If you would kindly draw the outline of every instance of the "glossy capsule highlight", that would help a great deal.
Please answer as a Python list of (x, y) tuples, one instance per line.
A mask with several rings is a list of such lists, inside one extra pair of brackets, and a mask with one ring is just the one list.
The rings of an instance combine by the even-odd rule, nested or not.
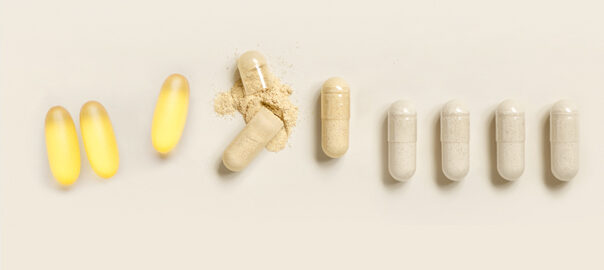
[(497, 158), (497, 170), (501, 177), (507, 180), (512, 181), (517, 179), (523, 174), (525, 166), (525, 116), (523, 108), (517, 101), (511, 100), (505, 100), (497, 107), (496, 114), (496, 136)]
[(119, 156), (118, 149), (111, 121), (107, 112), (101, 104), (95, 101), (89, 101), (82, 106), (80, 113), (80, 125), (85, 151), (92, 168), (96, 174), (103, 178), (110, 178), (117, 172), (119, 165)]
[(334, 77), (327, 80), (323, 85), (321, 91), (321, 106), (322, 148), (325, 154), (332, 158), (338, 158), (342, 156), (347, 152), (349, 145), (349, 130), (350, 108), (350, 89), (347, 83), (342, 78)]
[(265, 107), (262, 107), (253, 117), (245, 127), (235, 138), (229, 145), (224, 152), (222, 157), (223, 163), (227, 169), (236, 172), (240, 171), (247, 167), (251, 162), (266, 146), (271, 139), (276, 136), (279, 131), (284, 127), (283, 121)]
[(237, 64), (246, 95), (251, 95), (259, 91), (270, 88), (271, 86), (272, 75), (269, 70), (266, 58), (259, 51), (247, 51), (239, 57)]
[(167, 154), (177, 145), (182, 135), (185, 125), (187, 117), (189, 101), (189, 85), (187, 80), (183, 75), (177, 74), (171, 74), (164, 82), (159, 94), (156, 105), (153, 117), (151, 132), (152, 145), (160, 154)]
[(68, 111), (64, 108), (60, 106), (55, 106), (48, 111), (45, 120), (45, 135), (47, 154), (49, 165), (53, 176), (58, 183), (63, 186), (71, 186), (79, 177), (81, 165), (79, 143), (75, 125)]
[(404, 181), (412, 177), (416, 169), (416, 153), (417, 131), (417, 122), (416, 109), (412, 102), (404, 100), (399, 100), (391, 105), (388, 111), (388, 164), (389, 172), (393, 178), (399, 181)]
[(552, 106), (550, 114), (550, 135), (551, 157), (551, 169), (554, 176), (561, 181), (568, 181), (574, 178), (578, 172), (579, 168), (579, 117), (578, 108), (575, 103), (569, 100), (560, 100)]
[(440, 127), (441, 134), (442, 168), (444, 175), (449, 179), (455, 181), (462, 180), (467, 174), (469, 170), (469, 151), (470, 129), (470, 123), (469, 112), (464, 103), (458, 100), (452, 100), (445, 105), (441, 112)]

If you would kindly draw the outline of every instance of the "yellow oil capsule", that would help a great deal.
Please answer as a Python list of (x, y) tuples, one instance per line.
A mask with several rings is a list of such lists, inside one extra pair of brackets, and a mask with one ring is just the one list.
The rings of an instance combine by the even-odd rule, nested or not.
[(104, 178), (110, 178), (117, 172), (119, 165), (119, 156), (117, 144), (111, 122), (108, 114), (104, 107), (99, 103), (95, 101), (90, 101), (82, 106), (80, 113), (80, 125), (84, 147), (89, 161), (95, 173)]
[(45, 133), (47, 153), (49, 163), (52, 174), (58, 183), (64, 186), (69, 186), (73, 184), (79, 176), (81, 163), (80, 158), (80, 152), (78, 139), (74, 123), (68, 111), (64, 108), (60, 106), (54, 106), (47, 113), (45, 121)]
[(187, 79), (183, 76), (179, 74), (171, 74), (165, 81), (161, 89), (156, 105), (153, 117), (151, 135), (153, 147), (160, 153), (165, 154), (169, 152), (176, 146), (180, 139), (185, 125), (188, 111), (189, 95), (189, 87)]

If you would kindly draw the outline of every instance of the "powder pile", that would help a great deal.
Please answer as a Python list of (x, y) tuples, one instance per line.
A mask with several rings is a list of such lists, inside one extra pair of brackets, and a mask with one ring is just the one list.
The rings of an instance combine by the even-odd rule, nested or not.
[(291, 134), (296, 124), (298, 112), (298, 108), (290, 101), (289, 97), (293, 91), (289, 85), (281, 83), (279, 79), (274, 76), (268, 76), (268, 88), (256, 92), (250, 95), (245, 95), (244, 85), (241, 80), (237, 80), (229, 92), (223, 92), (216, 96), (214, 103), (215, 112), (221, 115), (232, 115), (237, 111), (241, 113), (246, 123), (248, 123), (260, 109), (264, 106), (282, 120), (284, 124), (284, 128), (267, 144), (266, 149), (272, 152), (277, 152), (284, 149)]

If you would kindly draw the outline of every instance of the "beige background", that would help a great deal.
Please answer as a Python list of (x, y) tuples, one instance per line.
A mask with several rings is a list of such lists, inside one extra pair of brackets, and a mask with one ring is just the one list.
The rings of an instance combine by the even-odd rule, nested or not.
[[(604, 205), (602, 108), (604, 104), (604, 4), (600, 1), (494, 1), (472, 0), (444, 1), (296, 1), (140, 1), (0, 0), (0, 219), (2, 267), (8, 269), (403, 269), (439, 268), (444, 269), (604, 269)], [(277, 154), (263, 153), (244, 173), (230, 174), (219, 168), (221, 152), (243, 126), (240, 116), (224, 120), (213, 113), (213, 96), (232, 86), (237, 55), (250, 48), (265, 52), (274, 71), (295, 89), (293, 97), (300, 110), (300, 121), (287, 149)], [(46, 111), (53, 105), (63, 105), (77, 118), (81, 104), (92, 99), (102, 102), (110, 113), (119, 145), (121, 166), (117, 176), (105, 181), (94, 175), (84, 154), (80, 179), (70, 191), (59, 190), (52, 180), (46, 159), (43, 124)], [(573, 98), (581, 106), (581, 170), (571, 183), (561, 184), (551, 178), (548, 165), (547, 116), (550, 104), (563, 97)], [(186, 74), (192, 86), (189, 117), (181, 143), (168, 159), (159, 158), (150, 145), (150, 121), (162, 80), (174, 71)], [(527, 106), (527, 168), (523, 177), (513, 184), (502, 183), (494, 171), (493, 109), (505, 98), (516, 98)], [(403, 184), (393, 183), (385, 170), (385, 109), (400, 97), (414, 100), (418, 108), (418, 169), (412, 180)], [(437, 119), (440, 106), (451, 98), (462, 98), (471, 109), (471, 171), (463, 183), (448, 184), (440, 174)], [(319, 149), (318, 90), (323, 81), (336, 74), (349, 80), (352, 90), (351, 149), (341, 160), (327, 160)]]

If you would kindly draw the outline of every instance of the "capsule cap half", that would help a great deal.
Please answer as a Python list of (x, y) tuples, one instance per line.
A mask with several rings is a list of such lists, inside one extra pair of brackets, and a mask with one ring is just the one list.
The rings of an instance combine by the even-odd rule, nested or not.
[(325, 81), (322, 87), (321, 92), (324, 93), (348, 93), (350, 92), (350, 88), (346, 81), (342, 78), (338, 77), (332, 77)]
[(260, 52), (256, 51), (247, 51), (239, 57), (238, 62), (238, 67), (240, 71), (242, 70), (244, 71), (251, 70), (256, 68), (267, 64), (267, 61), (265, 57)]

